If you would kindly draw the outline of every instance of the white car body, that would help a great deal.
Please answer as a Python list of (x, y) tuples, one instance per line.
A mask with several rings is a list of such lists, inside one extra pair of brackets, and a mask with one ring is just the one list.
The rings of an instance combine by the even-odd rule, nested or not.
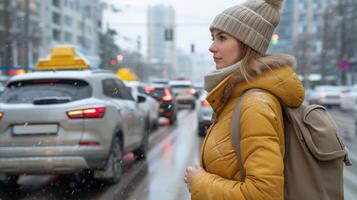
[(341, 109), (347, 111), (352, 111), (357, 104), (357, 84), (355, 85), (353, 85), (350, 91), (346, 93), (344, 94), (346, 95), (341, 95), (340, 99), (341, 103)]
[[(33, 174), (48, 174), (76, 173), (86, 169), (93, 170), (96, 178), (105, 178), (111, 181), (117, 181), (121, 173), (121, 159), (124, 154), (132, 151), (137, 155), (143, 157), (148, 143), (148, 120), (144, 112), (138, 105), (145, 102), (145, 97), (141, 96), (138, 101), (134, 100), (124, 83), (113, 74), (101, 71), (83, 70), (85, 71), (57, 71), (37, 72), (15, 76), (9, 81), (5, 90), (0, 96), (0, 173), (5, 173), (10, 175)], [(117, 156), (114, 161), (113, 155)]]
[(197, 105), (198, 124), (198, 135), (201, 136), (205, 136), (208, 128), (211, 124), (212, 123), (211, 121), (213, 113), (213, 110), (206, 100), (207, 92), (205, 91), (204, 90), (199, 98)]
[(308, 103), (311, 104), (317, 104), (327, 106), (340, 106), (340, 97), (344, 95), (345, 95), (345, 91), (347, 90), (345, 86), (338, 86), (324, 85), (320, 85), (322, 86), (317, 86), (312, 90), (310, 92), (308, 96)]
[(156, 129), (159, 123), (159, 112), (160, 106), (158, 102), (152, 97), (146, 94), (145, 92), (145, 88), (143, 83), (136, 81), (125, 81), (126, 86), (130, 88), (131, 88), (134, 99), (137, 99), (138, 95), (141, 95), (146, 97), (146, 101), (145, 102), (141, 104), (144, 109), (148, 111), (149, 115), (150, 123), (150, 127)]

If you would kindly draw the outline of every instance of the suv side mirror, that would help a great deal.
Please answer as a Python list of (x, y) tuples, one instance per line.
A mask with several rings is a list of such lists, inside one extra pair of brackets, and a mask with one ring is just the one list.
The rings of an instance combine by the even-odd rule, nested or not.
[(143, 95), (138, 95), (137, 97), (137, 101), (138, 103), (142, 103), (146, 101), (146, 97), (142, 96)]
[(201, 92), (197, 91), (192, 95), (194, 95), (196, 99), (198, 99), (200, 95), (200, 93)]

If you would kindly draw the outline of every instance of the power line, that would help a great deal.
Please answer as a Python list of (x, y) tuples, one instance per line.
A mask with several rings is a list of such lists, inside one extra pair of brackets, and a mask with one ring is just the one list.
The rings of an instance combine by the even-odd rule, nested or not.
[(211, 23), (179, 23), (173, 24), (173, 25), (161, 23), (150, 24), (146, 23), (135, 23), (129, 22), (131, 23), (116, 23), (110, 24), (111, 27), (124, 26), (154, 26), (159, 27), (178, 26), (209, 26)]

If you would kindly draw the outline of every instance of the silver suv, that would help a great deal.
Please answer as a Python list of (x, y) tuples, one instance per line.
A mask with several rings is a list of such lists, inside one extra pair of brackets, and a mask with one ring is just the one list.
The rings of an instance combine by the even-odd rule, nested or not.
[(114, 74), (97, 71), (81, 71), (36, 72), (29, 74), (14, 76), (8, 83), (6, 88), (0, 96), (0, 173), (4, 174), (14, 183), (20, 174), (49, 174), (76, 173), (86, 169), (93, 171), (96, 178), (105, 179), (114, 183), (120, 180), (122, 172), (122, 158), (125, 153), (133, 151), (137, 159), (144, 159), (148, 145), (148, 116), (141, 110), (139, 104), (147, 100), (142, 96), (138, 96), (135, 101), (128, 89)]

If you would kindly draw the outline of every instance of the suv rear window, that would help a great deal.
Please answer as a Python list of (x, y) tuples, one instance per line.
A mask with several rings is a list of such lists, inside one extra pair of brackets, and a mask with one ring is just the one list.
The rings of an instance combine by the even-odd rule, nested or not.
[(171, 85), (171, 88), (174, 88), (172, 89), (177, 88), (189, 88), (192, 86), (188, 85)]
[(39, 79), (35, 80), (15, 81), (8, 84), (4, 92), (0, 96), (0, 103), (16, 104), (27, 103), (32, 103), (36, 99), (56, 97), (63, 97), (68, 98), (73, 101), (89, 98), (92, 94), (92, 89), (87, 82), (82, 80), (64, 79)]
[(160, 98), (164, 96), (165, 95), (164, 92), (164, 88), (155, 88), (151, 94), (150, 93), (151, 96)]

